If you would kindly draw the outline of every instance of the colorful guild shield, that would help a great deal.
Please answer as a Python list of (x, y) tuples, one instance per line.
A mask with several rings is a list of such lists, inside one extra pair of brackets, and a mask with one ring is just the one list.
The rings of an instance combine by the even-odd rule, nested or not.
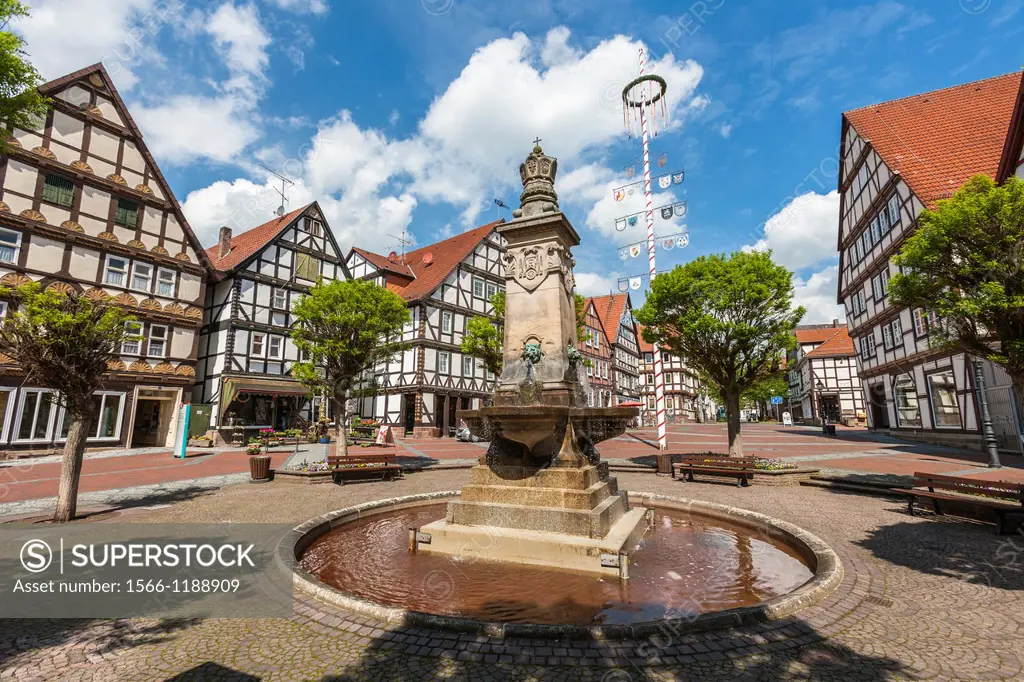
[(672, 174), (672, 182), (677, 185), (683, 183), (684, 173), (682, 172)]
[(636, 225), (638, 221), (638, 215), (633, 215), (628, 217), (627, 221), (629, 226), (631, 226), (631, 227)]
[(626, 228), (626, 218), (620, 218), (615, 220), (615, 227), (616, 231), (624, 231)]
[(618, 250), (618, 254), (621, 260), (626, 260), (629, 256), (629, 251), (628, 247), (623, 247)]
[(661, 218), (667, 220), (673, 218), (673, 206), (661, 207)]
[(674, 205), (674, 211), (676, 216), (680, 217), (686, 214), (686, 202), (681, 202)]
[(635, 192), (635, 188), (633, 187), (629, 187), (627, 191), (627, 196), (633, 196)]
[(631, 165), (625, 168), (625, 173), (627, 177), (631, 178), (635, 176), (635, 167)]
[(671, 183), (671, 179), (669, 175), (665, 175), (658, 178), (658, 184), (661, 189), (665, 189), (669, 187)]
[(618, 288), (620, 292), (626, 292), (629, 287), (629, 280), (625, 278), (618, 280)]
[(667, 154), (662, 153), (659, 157), (657, 162), (659, 167), (664, 167), (667, 163)]
[(638, 244), (634, 244), (629, 247), (630, 256), (635, 257), (639, 256), (641, 252), (641, 246)]
[(674, 247), (675, 243), (675, 237), (668, 237), (663, 239), (662, 243), (662, 247), (666, 250), (670, 250)]
[(629, 287), (634, 290), (640, 289), (642, 282), (642, 276), (629, 277)]
[(676, 241), (676, 245), (681, 248), (686, 247), (689, 242), (689, 234), (684, 234), (677, 237)]

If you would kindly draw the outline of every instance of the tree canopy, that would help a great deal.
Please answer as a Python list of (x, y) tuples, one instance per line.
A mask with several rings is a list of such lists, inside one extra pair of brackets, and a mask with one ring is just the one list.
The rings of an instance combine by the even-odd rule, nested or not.
[(772, 261), (770, 252), (736, 252), (730, 255), (703, 256), (654, 279), (644, 305), (634, 315), (645, 326), (644, 338), (678, 356), (717, 387), (725, 402), (728, 415), (729, 449), (731, 455), (742, 456), (739, 415), (741, 398), (745, 392), (779, 373), (781, 359), (795, 344), (793, 330), (805, 313), (802, 307), (792, 308), (793, 290), (790, 271)]
[[(44, 81), (26, 58), (23, 48), (24, 40), (8, 28), (10, 20), (28, 15), (28, 8), (17, 0), (0, 0), (0, 121), (22, 129), (32, 129), (37, 128), (47, 111), (50, 101), (38, 92), (37, 87)], [(9, 149), (5, 134), (0, 133), (0, 152), (7, 153)]]
[(997, 186), (991, 178), (980, 175), (971, 179), (949, 199), (939, 201), (936, 210), (924, 210), (919, 217), (919, 228), (904, 244), (894, 261), (903, 271), (890, 279), (890, 294), (897, 305), (926, 310), (937, 315), (941, 323), (929, 332), (933, 343), (952, 347), (990, 360), (1004, 367), (1010, 376), (1019, 395), (1024, 395), (1024, 180), (1012, 177), (1002, 186)]
[(334, 280), (329, 282), (320, 281), (298, 300), (293, 310), (295, 321), (291, 334), (300, 352), (310, 359), (292, 365), (292, 375), (316, 392), (325, 392), (335, 403), (340, 447), (342, 452), (347, 452), (343, 421), (345, 405), (350, 394), (357, 385), (363, 370), (387, 362), (408, 346), (401, 341), (403, 329), (410, 319), (406, 301), (392, 292), (366, 280)]
[(108, 362), (119, 358), (123, 342), (135, 338), (127, 325), (133, 318), (123, 309), (95, 301), (73, 290), (65, 292), (41, 289), (35, 282), (15, 289), (0, 289), (0, 297), (11, 300), (14, 309), (0, 325), (0, 350), (18, 364), (25, 373), (25, 384), (54, 390), (53, 399), (64, 406), (71, 420), (65, 445), (55, 521), (64, 522), (74, 518), (77, 504), (77, 493), (86, 435), (94, 418), (93, 393), (102, 387), (103, 376), (108, 370)]

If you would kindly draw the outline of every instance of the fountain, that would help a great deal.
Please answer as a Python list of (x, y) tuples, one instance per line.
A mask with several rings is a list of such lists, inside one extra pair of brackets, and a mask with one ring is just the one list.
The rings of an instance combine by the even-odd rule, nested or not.
[(635, 408), (586, 408), (587, 389), (576, 337), (572, 249), (580, 238), (558, 207), (554, 186), (557, 163), (536, 146), (520, 168), (524, 189), (514, 220), (497, 228), (507, 238), (504, 364), (491, 405), (458, 414), (474, 433), (491, 442), (461, 491), (434, 492), (375, 501), (331, 512), (296, 527), (279, 549), (280, 564), (293, 575), (298, 590), (376, 621), (415, 627), (451, 629), (491, 637), (627, 639), (662, 633), (667, 621), (679, 633), (782, 618), (827, 596), (842, 580), (842, 564), (822, 540), (784, 521), (709, 502), (634, 492), (644, 505), (633, 507), (599, 456), (596, 444), (623, 433)]
[(582, 356), (577, 348), (572, 248), (580, 244), (579, 236), (558, 206), (554, 184), (558, 160), (545, 155), (538, 144), (520, 167), (523, 189), (520, 208), (513, 212), (513, 220), (496, 228), (508, 241), (505, 255), (506, 297), (503, 368), (491, 406), (457, 413), (473, 433), (490, 441), (488, 450), (471, 472), (471, 482), (462, 488), (460, 498), (449, 502), (445, 518), (423, 526), (416, 536), (416, 551), (466, 556), (500, 556), (504, 561), (628, 577), (628, 552), (644, 534), (648, 524), (646, 509), (630, 507), (627, 493), (619, 489), (602, 464), (595, 444), (621, 434), (637, 413), (636, 408), (587, 408)]

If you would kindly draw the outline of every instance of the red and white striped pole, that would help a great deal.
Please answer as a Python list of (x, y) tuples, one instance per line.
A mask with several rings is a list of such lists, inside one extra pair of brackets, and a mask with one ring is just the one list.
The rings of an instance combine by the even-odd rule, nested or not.
[[(648, 99), (641, 93), (640, 98), (640, 112), (643, 154), (644, 187), (646, 204), (647, 241), (649, 260), (649, 278), (652, 282), (656, 275), (654, 228), (654, 217), (652, 205), (652, 194), (648, 142), (647, 113)], [(658, 345), (655, 341), (652, 348), (653, 352), (656, 407), (656, 416), (659, 450), (667, 450), (667, 445), (663, 366)], [(644, 76), (644, 49), (640, 47), (639, 54), (640, 77)]]

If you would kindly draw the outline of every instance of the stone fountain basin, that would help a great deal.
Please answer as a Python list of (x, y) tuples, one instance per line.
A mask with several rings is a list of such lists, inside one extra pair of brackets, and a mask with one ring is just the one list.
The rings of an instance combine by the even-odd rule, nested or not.
[(511, 440), (532, 449), (539, 443), (550, 438), (561, 441), (567, 424), (571, 419), (575, 433), (595, 444), (618, 436), (625, 433), (627, 426), (639, 414), (636, 407), (621, 407), (587, 408), (544, 404), (527, 405), (497, 405), (457, 412), (457, 418), (465, 421), (471, 433), (486, 440), (491, 440), (496, 436)]

